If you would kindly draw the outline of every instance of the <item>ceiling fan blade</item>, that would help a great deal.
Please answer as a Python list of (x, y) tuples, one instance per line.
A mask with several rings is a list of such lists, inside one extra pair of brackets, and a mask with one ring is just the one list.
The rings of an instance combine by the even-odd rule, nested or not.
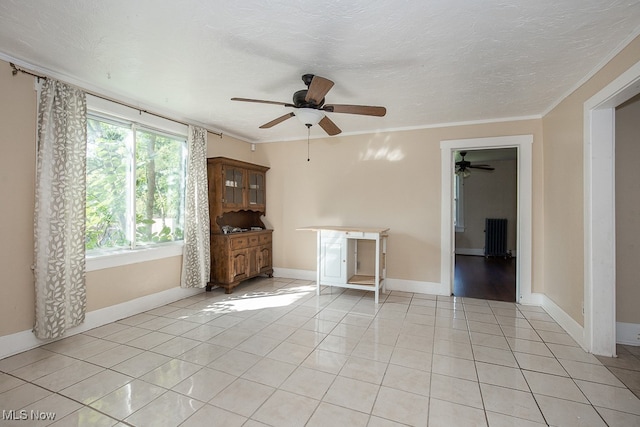
[(330, 104), (332, 105), (325, 105), (323, 108), (325, 111), (339, 113), (343, 113), (363, 115), (376, 116), (381, 117), (386, 115), (386, 107), (374, 106), (350, 105)]
[(294, 113), (288, 113), (260, 126), (261, 129), (270, 128), (294, 116)]
[(235, 98), (231, 98), (232, 101), (239, 101), (246, 102), (261, 103), (279, 105), (289, 107), (294, 107), (295, 109), (295, 105), (288, 103), (274, 101), (260, 100), (255, 99), (239, 98), (233, 97)]
[(318, 105), (322, 101), (325, 96), (333, 86), (334, 82), (325, 78), (318, 76), (314, 76), (310, 84), (305, 97), (305, 101)]
[(496, 169), (493, 167), (486, 166), (474, 165), (476, 166), (472, 165), (471, 166), (467, 166), (467, 168), (473, 168), (477, 169), (488, 170), (492, 171)]
[(326, 116), (318, 123), (322, 128), (328, 135), (333, 136), (338, 134), (341, 133), (341, 129), (338, 128), (337, 125)]

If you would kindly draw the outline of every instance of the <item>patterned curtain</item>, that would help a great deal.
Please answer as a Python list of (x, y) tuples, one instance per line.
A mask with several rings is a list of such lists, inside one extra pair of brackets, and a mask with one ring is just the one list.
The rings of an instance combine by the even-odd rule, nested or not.
[(208, 201), (207, 166), (206, 154), (207, 136), (206, 130), (199, 127), (189, 126), (186, 192), (185, 221), (184, 244), (181, 286), (186, 288), (195, 287), (205, 287), (209, 280), (210, 270), (210, 231)]
[(34, 334), (41, 339), (61, 337), (68, 328), (76, 326), (84, 321), (86, 305), (85, 272), (85, 252), (86, 136), (86, 97), (82, 91), (51, 79), (46, 79), (42, 87), (38, 111), (36, 193), (34, 225), (35, 315)]

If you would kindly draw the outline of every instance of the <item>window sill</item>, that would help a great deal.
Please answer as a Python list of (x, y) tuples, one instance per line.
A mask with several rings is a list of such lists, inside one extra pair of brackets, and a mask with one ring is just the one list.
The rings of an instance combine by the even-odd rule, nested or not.
[(147, 248), (133, 249), (126, 249), (114, 251), (94, 251), (86, 256), (86, 265), (85, 269), (87, 272), (127, 265), (177, 256), (183, 255), (183, 242), (177, 242), (175, 243), (168, 243)]
[(465, 227), (461, 226), (456, 226), (455, 228), (455, 232), (463, 232), (465, 231)]

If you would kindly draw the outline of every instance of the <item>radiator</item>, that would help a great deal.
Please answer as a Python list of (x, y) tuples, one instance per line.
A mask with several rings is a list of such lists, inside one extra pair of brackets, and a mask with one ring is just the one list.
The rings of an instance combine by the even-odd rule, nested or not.
[(485, 257), (494, 256), (502, 256), (506, 257), (509, 255), (507, 251), (507, 219), (501, 218), (485, 218), (485, 244), (484, 253)]

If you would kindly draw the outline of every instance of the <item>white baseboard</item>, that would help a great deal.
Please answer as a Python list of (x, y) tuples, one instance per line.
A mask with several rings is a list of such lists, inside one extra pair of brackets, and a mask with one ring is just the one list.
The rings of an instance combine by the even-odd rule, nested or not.
[(640, 324), (617, 322), (616, 325), (616, 343), (620, 344), (636, 346), (640, 346)]
[(532, 293), (528, 295), (522, 295), (521, 299), (520, 299), (519, 303), (523, 305), (538, 306), (543, 306), (545, 296), (543, 295), (545, 294), (536, 293)]
[[(119, 304), (86, 313), (84, 323), (68, 330), (62, 338), (68, 337), (124, 318), (168, 304), (204, 291), (200, 288), (184, 288), (176, 287)], [(0, 337), (0, 359), (52, 342), (57, 340), (43, 340), (36, 338), (31, 329), (24, 331)]]
[(387, 278), (386, 289), (388, 290), (426, 294), (437, 295), (443, 295), (447, 296), (451, 293), (448, 287), (442, 286), (442, 283), (430, 282), (416, 281), (400, 279)]
[[(456, 248), (455, 250), (455, 254), (460, 255), (480, 256), (484, 256), (484, 249), (482, 248)], [(514, 259), (517, 255), (517, 251), (513, 250), (510, 250), (511, 254), (511, 255)]]
[(543, 299), (542, 306), (549, 315), (586, 351), (587, 351), (584, 341), (584, 328), (563, 310), (552, 300), (547, 295), (542, 295)]
[(455, 254), (460, 255), (483, 256), (484, 256), (484, 249), (480, 248), (457, 248), (456, 246), (455, 253)]
[[(444, 289), (440, 283), (416, 281), (388, 278), (386, 280), (386, 286), (387, 290), (439, 295), (450, 295), (449, 289)], [(303, 270), (279, 268), (274, 267), (274, 276), (277, 277), (315, 281), (317, 277), (315, 270)]]
[(295, 279), (298, 280), (307, 280), (314, 281), (318, 278), (315, 270), (306, 270), (290, 269), (274, 267), (274, 273), (273, 273), (275, 277)]

